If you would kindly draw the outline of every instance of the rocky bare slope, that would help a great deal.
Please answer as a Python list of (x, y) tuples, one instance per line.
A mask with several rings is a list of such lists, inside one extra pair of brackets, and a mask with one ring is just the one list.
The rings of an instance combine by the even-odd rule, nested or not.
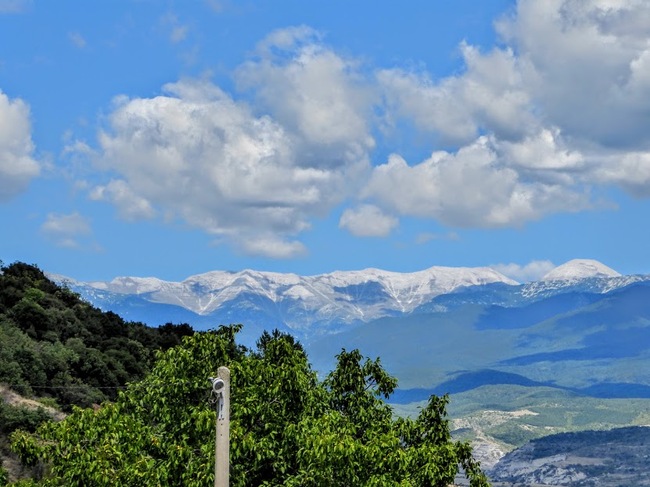
[(590, 431), (553, 435), (535, 440), (504, 456), (488, 473), (495, 486), (548, 486), (591, 487), (650, 486), (650, 471), (648, 464), (650, 457), (650, 427), (629, 427), (603, 431)]

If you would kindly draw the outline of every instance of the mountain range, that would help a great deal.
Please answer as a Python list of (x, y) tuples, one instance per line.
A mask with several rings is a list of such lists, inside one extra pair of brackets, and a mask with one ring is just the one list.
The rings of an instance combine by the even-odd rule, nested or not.
[(171, 282), (152, 277), (118, 277), (108, 282), (80, 282), (64, 276), (50, 275), (54, 280), (67, 286), (100, 308), (117, 312), (127, 318), (158, 326), (161, 318), (183, 316), (199, 328), (221, 324), (237, 318), (244, 322), (252, 322), (290, 330), (304, 338), (315, 335), (324, 335), (385, 317), (444, 311), (446, 305), (486, 303), (516, 306), (554, 295), (579, 290), (603, 294), (635, 282), (646, 280), (649, 276), (622, 276), (612, 269), (596, 261), (588, 260), (574, 260), (552, 270), (539, 281), (522, 285), (489, 267), (475, 268), (434, 267), (418, 272), (402, 273), (371, 269), (356, 271), (341, 271), (313, 276), (244, 270), (240, 272), (214, 271), (189, 277), (181, 282)]
[[(431, 394), (453, 394), (449, 410), (460, 437), (473, 440), (487, 465), (493, 466), (504, 453), (526, 445), (528, 441), (556, 433), (650, 424), (650, 275), (623, 275), (595, 260), (577, 259), (558, 266), (536, 282), (519, 283), (490, 268), (433, 267), (419, 272), (401, 273), (372, 269), (307, 276), (246, 270), (239, 272), (214, 271), (189, 277), (181, 282), (168, 282), (156, 278), (118, 277), (109, 282), (80, 282), (63, 276), (49, 275), (99, 308), (119, 314), (126, 319), (156, 326), (169, 322), (190, 324), (197, 329), (207, 329), (230, 323), (244, 323), (241, 342), (252, 346), (262, 330), (275, 328), (289, 332), (301, 340), (315, 369), (321, 374), (330, 369), (340, 348), (358, 348), (366, 357), (380, 357), (384, 368), (399, 379), (399, 388), (390, 399), (398, 414), (413, 414)], [(518, 455), (506, 457), (493, 478), (506, 483), (534, 479), (506, 465), (516, 465), (528, 446)], [(581, 472), (575, 485), (591, 485)]]
[(650, 275), (622, 275), (598, 261), (577, 258), (555, 268), (538, 281), (521, 284), (488, 267), (478, 268), (434, 267), (410, 274), (371, 269), (307, 276), (246, 270), (239, 272), (215, 271), (192, 276), (181, 282), (168, 282), (156, 278), (118, 277), (109, 282), (81, 282), (62, 276), (50, 275), (55, 281), (64, 284), (100, 309), (114, 311), (126, 319), (156, 326), (168, 322), (187, 322), (199, 330), (235, 322), (244, 323), (243, 343), (252, 344), (262, 329), (278, 328), (290, 332), (303, 341), (317, 370), (326, 370), (342, 347), (358, 348), (368, 356), (380, 356), (388, 368), (410, 392), (403, 400), (417, 400), (434, 389), (447, 388), (449, 392), (496, 383), (527, 383), (616, 396), (634, 388), (636, 394), (650, 395), (650, 373), (632, 366), (650, 355)]
[[(438, 296), (451, 293), (459, 289), (497, 283), (512, 285), (518, 284), (490, 268), (459, 268), (433, 267), (423, 271), (411, 273), (401, 273), (372, 269), (307, 276), (247, 270), (239, 272), (215, 271), (189, 277), (181, 282), (169, 282), (154, 278), (118, 277), (109, 282), (94, 282), (82, 283), (60, 276), (52, 276), (101, 308), (120, 309), (127, 318), (136, 315), (146, 305), (144, 321), (156, 320), (148, 314), (156, 305), (174, 306), (215, 323), (241, 316), (246, 321), (260, 321), (270, 326), (285, 328), (304, 336), (329, 333), (347, 325), (356, 325), (382, 317), (409, 314)], [(204, 320), (193, 318), (200, 323)]]

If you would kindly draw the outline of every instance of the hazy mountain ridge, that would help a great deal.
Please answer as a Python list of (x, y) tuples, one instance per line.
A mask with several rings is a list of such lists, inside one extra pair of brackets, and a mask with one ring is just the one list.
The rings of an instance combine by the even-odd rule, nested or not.
[(638, 282), (650, 281), (650, 275), (630, 275), (628, 276), (604, 277), (589, 277), (569, 279), (545, 280), (536, 281), (528, 283), (522, 286), (520, 294), (525, 299), (547, 297), (559, 293), (572, 292), (576, 291), (603, 294), (625, 287)]
[(62, 276), (52, 275), (53, 280), (65, 284), (98, 307), (116, 311), (128, 318), (158, 325), (147, 317), (147, 309), (162, 305), (175, 306), (191, 312), (187, 317), (201, 329), (206, 321), (216, 325), (234, 317), (239, 321), (257, 320), (265, 326), (283, 328), (296, 332), (304, 338), (337, 332), (351, 325), (366, 323), (384, 317), (444, 311), (469, 304), (490, 304), (511, 307), (521, 306), (533, 301), (568, 292), (583, 292), (604, 294), (636, 282), (650, 280), (650, 276), (624, 276), (596, 261), (574, 260), (560, 266), (546, 275), (542, 280), (522, 285), (491, 268), (466, 268), (434, 267), (413, 273), (400, 273), (371, 268), (359, 271), (342, 271), (312, 276), (245, 270), (240, 272), (214, 271), (192, 276), (180, 282), (169, 282), (157, 278), (119, 277), (109, 282), (81, 282)]

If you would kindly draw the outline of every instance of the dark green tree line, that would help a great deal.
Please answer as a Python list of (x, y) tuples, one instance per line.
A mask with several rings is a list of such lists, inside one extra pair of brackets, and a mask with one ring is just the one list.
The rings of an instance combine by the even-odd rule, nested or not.
[(154, 351), (177, 345), (182, 336), (194, 333), (190, 326), (167, 324), (158, 328), (148, 327), (141, 323), (128, 323), (114, 313), (100, 311), (69, 290), (54, 283), (36, 266), (18, 262), (0, 268), (0, 381), (23, 395), (52, 396), (63, 409), (69, 410), (72, 405), (87, 406), (117, 397), (117, 390), (128, 382), (144, 377), (154, 361)]

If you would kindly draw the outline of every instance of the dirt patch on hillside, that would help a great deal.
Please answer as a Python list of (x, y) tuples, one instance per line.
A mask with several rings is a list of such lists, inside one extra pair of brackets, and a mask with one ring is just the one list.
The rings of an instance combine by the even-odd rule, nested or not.
[(22, 407), (33, 410), (41, 408), (47, 412), (54, 420), (59, 421), (66, 417), (66, 414), (56, 409), (45, 405), (35, 400), (24, 397), (3, 385), (0, 385), (0, 397), (9, 405)]

